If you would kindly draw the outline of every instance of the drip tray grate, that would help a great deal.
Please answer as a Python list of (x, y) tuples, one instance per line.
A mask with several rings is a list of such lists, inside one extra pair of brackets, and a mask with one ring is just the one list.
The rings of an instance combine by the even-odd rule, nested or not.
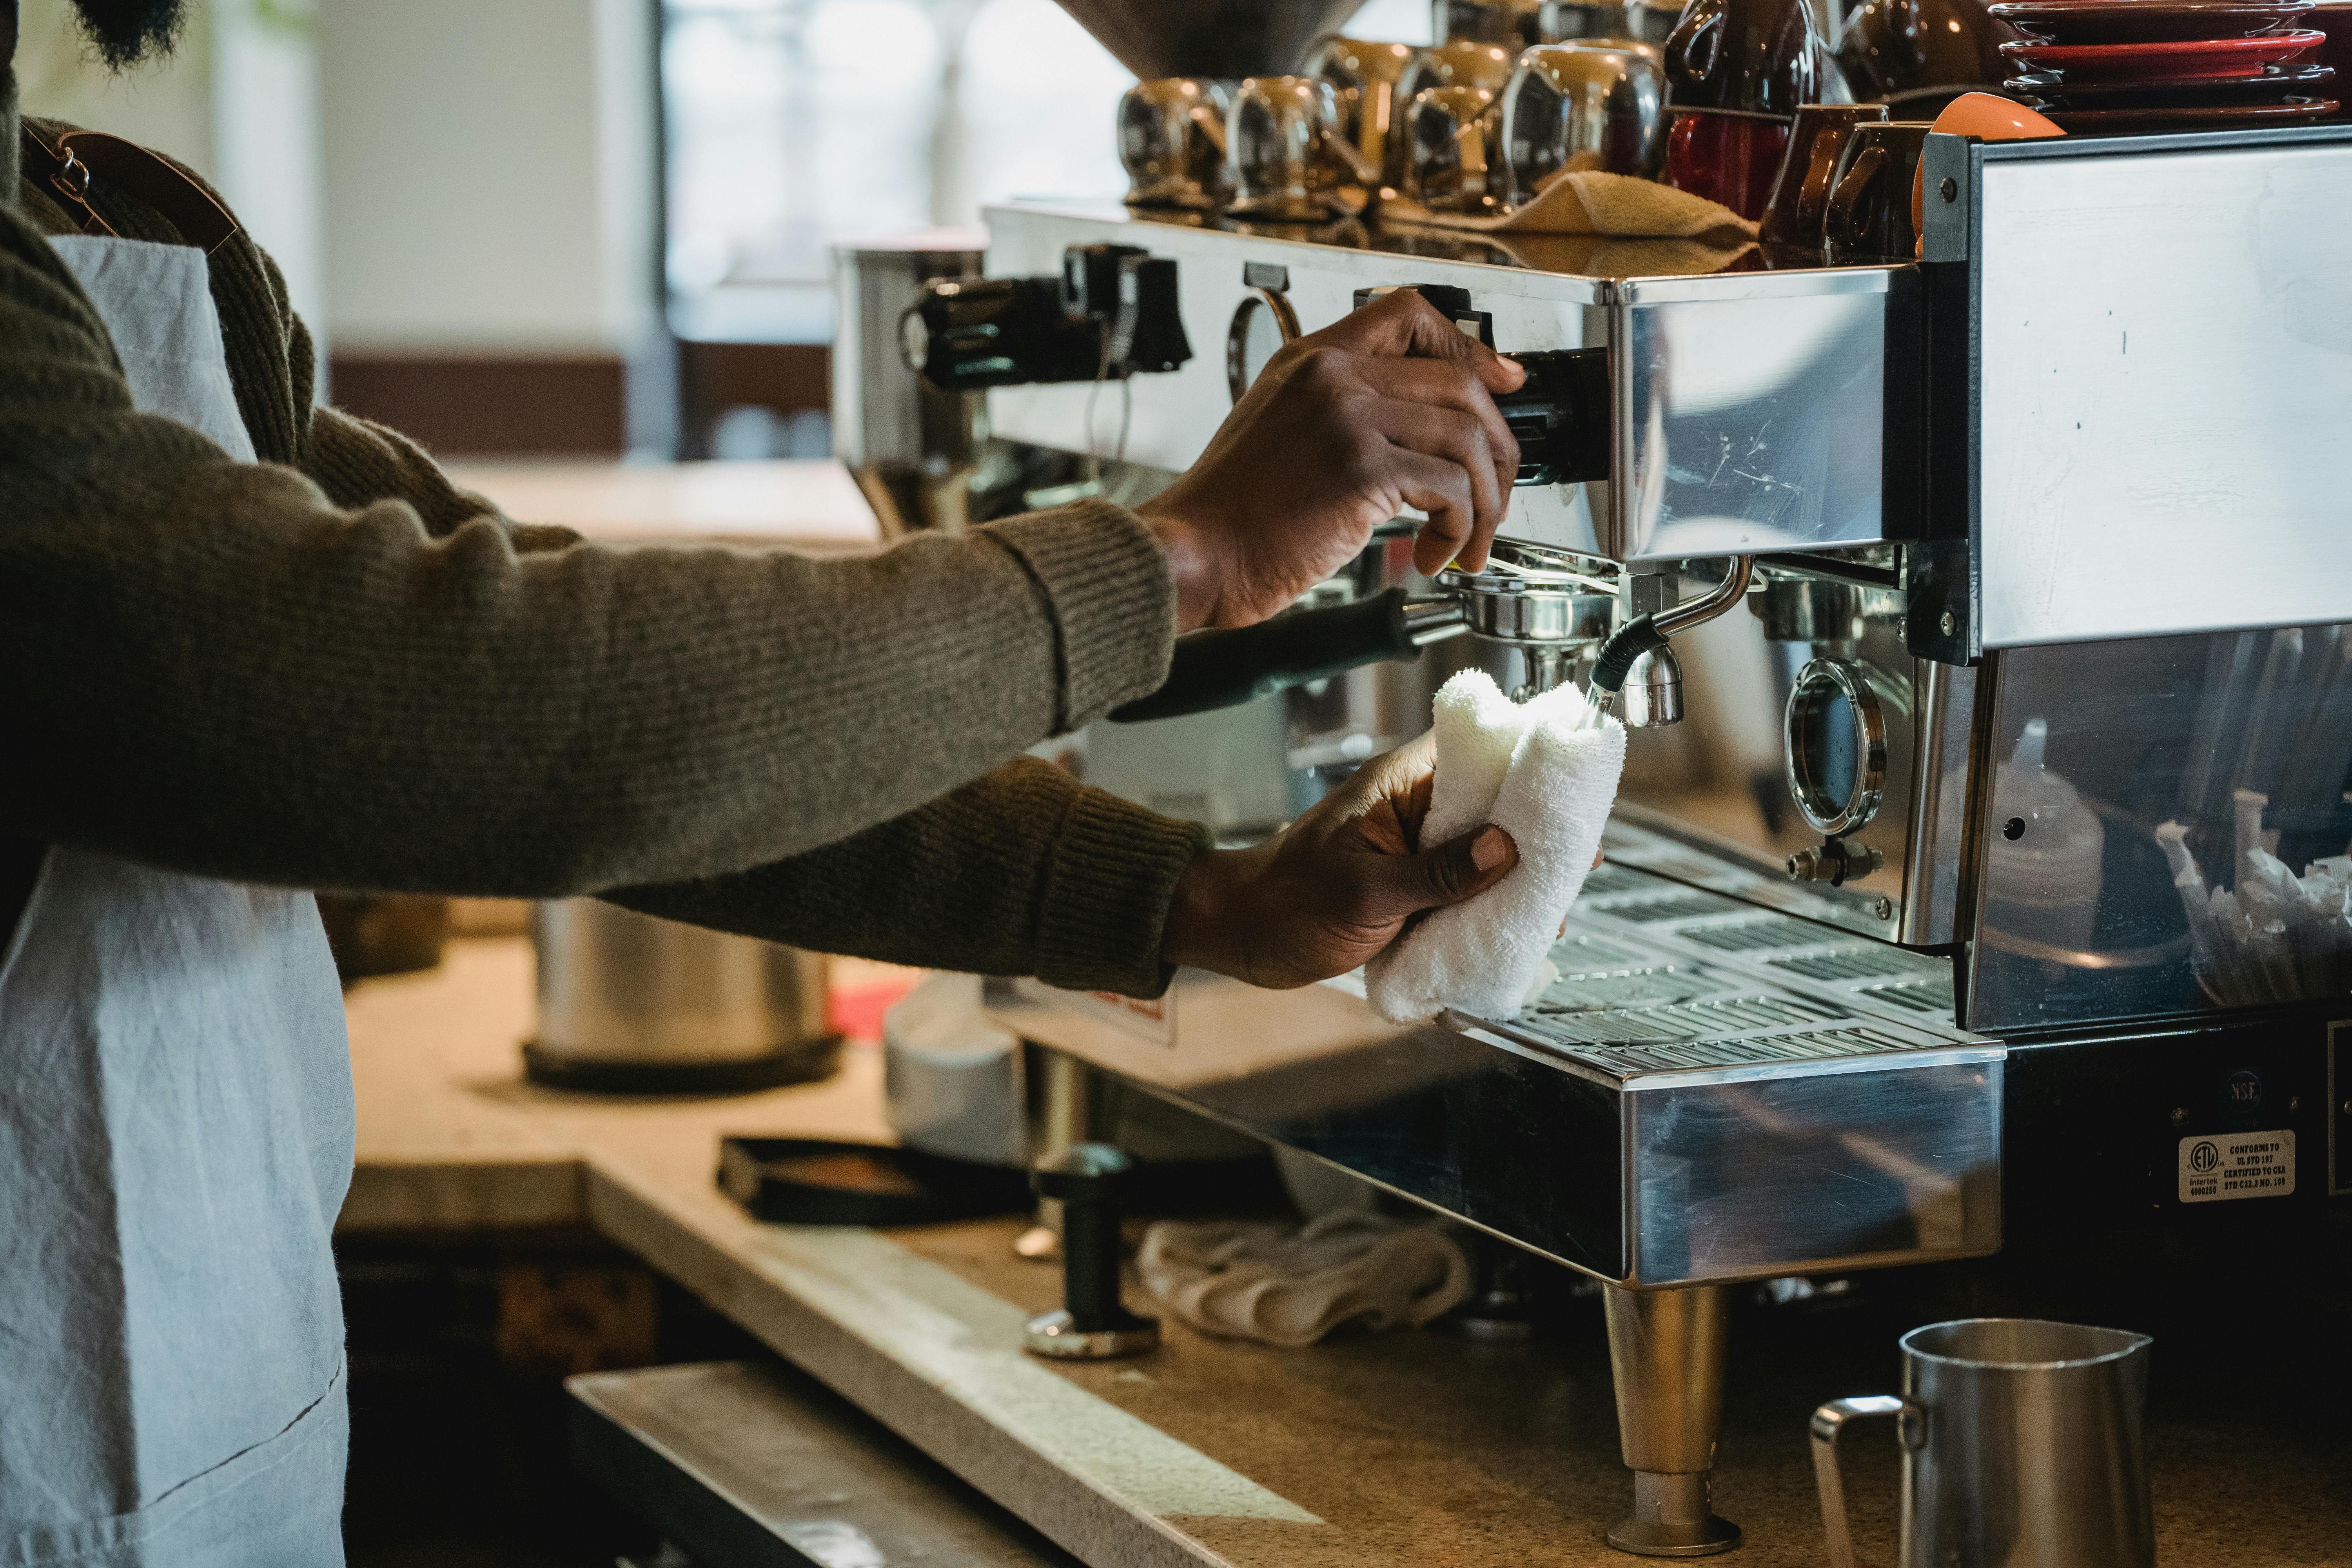
[(1729, 912), (1742, 909), (1737, 902), (1717, 895), (1693, 891), (1614, 903), (1592, 912), (1616, 920), (1645, 925)]
[(1815, 927), (1778, 916), (1730, 924), (1687, 927), (1677, 930), (1675, 934), (1685, 941), (1724, 952), (1746, 952), (1818, 944), (1822, 933)]
[(1565, 1054), (1619, 1075), (1653, 1071), (1747, 1066), (1768, 1066), (1780, 1063), (1905, 1051), (1916, 1048), (1918, 1042), (1865, 1027), (1854, 1026), (1706, 1042), (1652, 1043), (1618, 1043), (1573, 1041), (1559, 1037), (1562, 1018), (1547, 1016), (1521, 1019), (1520, 1027), (1565, 1049)]
[(1769, 959), (1769, 964), (1816, 981), (1853, 981), (1896, 974), (1917, 969), (1921, 960), (1901, 950), (1853, 948), (1822, 953)]
[(1668, 1040), (1693, 1041), (1827, 1020), (1842, 1016), (1825, 1005), (1786, 996), (1747, 995), (1579, 1013), (1539, 1012), (1530, 1025), (1570, 1042), (1605, 1045)]

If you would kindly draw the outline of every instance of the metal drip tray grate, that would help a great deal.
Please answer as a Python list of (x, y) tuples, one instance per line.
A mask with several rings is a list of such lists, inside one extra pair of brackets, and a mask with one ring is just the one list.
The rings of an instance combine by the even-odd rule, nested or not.
[(1605, 863), (1591, 872), (1582, 886), (1580, 898), (1596, 899), (1636, 891), (1654, 891), (1659, 886), (1654, 879), (1620, 867)]
[(1690, 927), (1678, 930), (1675, 934), (1685, 941), (1723, 952), (1747, 952), (1815, 943), (1820, 940), (1820, 931), (1798, 921), (1773, 917), (1732, 924)]
[(1616, 920), (1646, 925), (1733, 911), (1742, 908), (1731, 900), (1707, 893), (1691, 892), (1617, 903), (1597, 912)]
[(1935, 1015), (1948, 1022), (1956, 1013), (1956, 999), (1951, 983), (1947, 979), (1921, 983), (1866, 987), (1859, 994), (1871, 1000), (1897, 1006), (1924, 1015)]
[(1624, 973), (1565, 976), (1549, 987), (1534, 1005), (1541, 1012), (1577, 1012), (1684, 1003), (1720, 989), (1718, 982), (1669, 966)]
[(1860, 1026), (1708, 1041), (1650, 1042), (1595, 1042), (1565, 1038), (1559, 1026), (1570, 1020), (1547, 1016), (1521, 1020), (1521, 1029), (1568, 1048), (1566, 1053), (1619, 1075), (1680, 1069), (1758, 1066), (1917, 1049), (1919, 1041)]
[(1639, 953), (1592, 936), (1572, 932), (1554, 946), (1549, 958), (1565, 977), (1655, 968), (1662, 961), (1657, 953)]
[(1899, 950), (1858, 948), (1822, 953), (1766, 960), (1773, 966), (1818, 981), (1854, 981), (1902, 973), (1916, 968), (1919, 960)]
[(1540, 1012), (1528, 1022), (1540, 1031), (1579, 1044), (1616, 1044), (1665, 1040), (1692, 1041), (1826, 1020), (1841, 1016), (1829, 1007), (1791, 997), (1748, 995), (1580, 1013)]

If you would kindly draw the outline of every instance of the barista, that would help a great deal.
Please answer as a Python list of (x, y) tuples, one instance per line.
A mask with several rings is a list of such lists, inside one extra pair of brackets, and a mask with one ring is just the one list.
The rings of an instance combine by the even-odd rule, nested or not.
[[(1419, 564), (1483, 561), (1517, 456), (1489, 397), (1519, 375), (1405, 293), (1285, 353), (1234, 413), (1197, 467), (1140, 511), (1088, 502), (845, 562), (682, 549), (616, 552), (499, 517), (397, 434), (312, 404), (312, 349), (272, 263), (240, 233), (204, 250), (209, 197), (187, 177), (60, 169), (62, 126), (18, 123), (13, 71), (0, 84), (0, 1558), (86, 1568), (337, 1563), (345, 1426), (341, 1321), (329, 1236), (351, 1169), (352, 1089), (331, 963), (309, 887), (541, 897), (595, 893), (653, 912), (818, 949), (1152, 995), (1180, 962), (1286, 984), (1341, 972), (1387, 942), (1413, 912), (1482, 890), (1516, 858), (1498, 829), (1418, 847), (1426, 760), (1391, 757), (1262, 849), (1215, 851), (1201, 830), (1085, 787), (1020, 752), (1160, 685), (1176, 632), (1259, 620), (1342, 565), (1402, 509), (1426, 510)], [(75, 0), (94, 47), (118, 67), (171, 44), (179, 0)], [(14, 55), (16, 0), (0, 0), (0, 45)]]

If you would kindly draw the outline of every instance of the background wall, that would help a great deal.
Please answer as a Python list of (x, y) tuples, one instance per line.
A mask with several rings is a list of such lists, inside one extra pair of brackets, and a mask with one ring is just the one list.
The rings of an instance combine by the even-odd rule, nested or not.
[(318, 16), (331, 332), (342, 351), (606, 353), (625, 352), (646, 325), (653, 241), (651, 78), (645, 0), (320, 0)]

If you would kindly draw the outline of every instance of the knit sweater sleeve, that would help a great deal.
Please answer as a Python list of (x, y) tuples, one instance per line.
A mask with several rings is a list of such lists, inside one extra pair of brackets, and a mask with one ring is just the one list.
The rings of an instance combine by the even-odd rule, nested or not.
[[(236, 464), (184, 426), (135, 413), (102, 327), (36, 228), (0, 208), (0, 824), (17, 833), (210, 876), (266, 883), (538, 896), (761, 876), (718, 892), (675, 893), (673, 908), (745, 926), (763, 888), (824, 889), (803, 941), (948, 962), (887, 934), (908, 903), (931, 899), (935, 931), (993, 919), (1004, 898), (1027, 899), (1017, 941), (988, 963), (1131, 976), (1156, 963), (1156, 908), (1118, 928), (1088, 917), (1083, 884), (1159, 898), (1181, 829), (1105, 798), (986, 785), (919, 812), (1044, 737), (1078, 726), (1162, 679), (1172, 636), (1172, 593), (1156, 541), (1125, 510), (1087, 503), (848, 561), (697, 549), (527, 548), (499, 519), (436, 515), (399, 495), (411, 484), (346, 479), (338, 442), (410, 466), (425, 460), (339, 417), (316, 422), (304, 467)], [(779, 865), (828, 846), (826, 857), (796, 873)], [(960, 846), (954, 835), (977, 822), (994, 831)]]
[(995, 974), (1034, 974), (1065, 988), (1110, 990), (1141, 997), (1160, 994), (1171, 972), (1159, 958), (1165, 916), (1181, 872), (1210, 842), (1205, 827), (1163, 818), (1102, 791), (1085, 787), (1045, 763), (1024, 757), (912, 813), (834, 845), (746, 872), (684, 883), (620, 889), (606, 896), (638, 910), (793, 944), (889, 961)]

